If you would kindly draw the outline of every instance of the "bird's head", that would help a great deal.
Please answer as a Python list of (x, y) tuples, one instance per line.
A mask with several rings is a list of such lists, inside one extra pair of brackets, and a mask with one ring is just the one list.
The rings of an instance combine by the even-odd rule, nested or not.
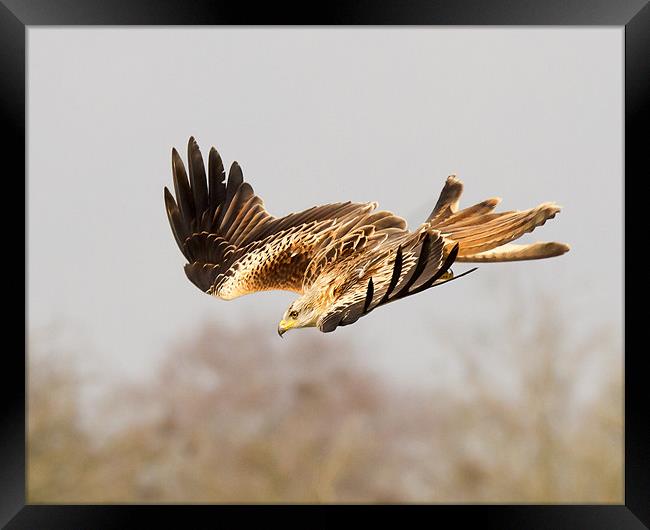
[(278, 333), (281, 337), (288, 330), (296, 328), (312, 327), (316, 326), (320, 314), (319, 307), (314, 298), (309, 296), (303, 296), (292, 303), (285, 312), (282, 319), (278, 325)]

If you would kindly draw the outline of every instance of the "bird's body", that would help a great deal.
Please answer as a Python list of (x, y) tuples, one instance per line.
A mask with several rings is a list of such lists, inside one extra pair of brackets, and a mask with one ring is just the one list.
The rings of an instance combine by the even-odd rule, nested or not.
[(165, 187), (166, 210), (177, 244), (187, 259), (185, 270), (189, 279), (205, 293), (227, 300), (254, 292), (275, 289), (292, 291), (301, 295), (287, 310), (280, 324), (279, 333), (295, 327), (318, 327), (323, 332), (333, 331), (338, 325), (347, 325), (379, 306), (454, 279), (449, 267), (454, 261), (489, 262), (537, 259), (561, 255), (569, 249), (563, 243), (540, 243), (517, 245), (509, 243), (555, 216), (560, 208), (553, 203), (544, 203), (530, 210), (493, 213), (499, 199), (490, 199), (459, 211), (458, 204), (463, 184), (454, 176), (449, 177), (433, 210), (425, 222), (411, 233), (404, 219), (390, 212), (376, 209), (377, 203), (338, 203), (319, 206), (278, 218), (270, 215), (243, 176), (236, 161), (231, 167), (227, 181), (221, 158), (214, 148), (210, 151), (207, 175), (197, 143), (191, 137), (188, 148), (189, 180), (179, 154), (173, 149), (172, 160), (176, 201)]

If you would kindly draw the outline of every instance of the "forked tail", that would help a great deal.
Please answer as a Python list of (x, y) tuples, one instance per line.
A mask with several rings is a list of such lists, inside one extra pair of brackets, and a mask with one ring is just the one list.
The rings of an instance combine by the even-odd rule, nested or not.
[(492, 212), (501, 199), (491, 198), (469, 207), (459, 210), (459, 201), (463, 188), (462, 182), (453, 175), (448, 177), (437, 203), (426, 221), (433, 229), (438, 230), (448, 239), (459, 243), (458, 262), (498, 262), (541, 259), (562, 255), (571, 248), (564, 243), (552, 242), (539, 242), (520, 245), (511, 243), (555, 216), (561, 210), (557, 204), (550, 202), (543, 203), (534, 208), (520, 211)]

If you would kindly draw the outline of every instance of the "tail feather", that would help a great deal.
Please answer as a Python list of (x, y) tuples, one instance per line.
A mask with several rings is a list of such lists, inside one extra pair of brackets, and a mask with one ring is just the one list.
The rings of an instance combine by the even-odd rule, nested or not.
[(446, 235), (461, 245), (459, 255), (463, 256), (493, 249), (517, 239), (528, 232), (532, 232), (535, 228), (544, 224), (548, 219), (553, 218), (560, 209), (557, 205), (544, 204), (535, 208), (520, 212), (515, 212), (503, 218), (498, 219), (473, 227), (467, 227), (457, 231), (451, 231)]
[(459, 200), (463, 190), (463, 183), (454, 175), (450, 175), (447, 179), (445, 185), (433, 210), (425, 222), (432, 224), (439, 223), (450, 216), (458, 210)]
[(491, 262), (539, 259), (561, 255), (569, 250), (569, 246), (562, 243), (550, 242), (542, 242), (525, 245), (514, 245), (510, 243), (554, 217), (560, 210), (560, 206), (551, 202), (543, 203), (536, 207), (522, 211), (492, 212), (501, 199), (493, 198), (458, 211), (458, 202), (462, 188), (462, 182), (452, 175), (447, 180), (436, 206), (427, 220), (430, 227), (441, 232), (448, 241), (459, 243), (458, 262)]
[(459, 256), (456, 261), (461, 262), (483, 263), (516, 261), (541, 259), (559, 256), (565, 253), (570, 249), (569, 245), (563, 243), (553, 242), (535, 242), (537, 243), (519, 245), (512, 243), (505, 244), (492, 250), (474, 254), (467, 254), (463, 256)]
[(488, 221), (495, 218), (501, 217), (506, 214), (512, 212), (491, 213), (502, 199), (495, 197), (481, 202), (451, 215), (445, 219), (435, 223), (436, 229), (456, 229), (471, 225)]

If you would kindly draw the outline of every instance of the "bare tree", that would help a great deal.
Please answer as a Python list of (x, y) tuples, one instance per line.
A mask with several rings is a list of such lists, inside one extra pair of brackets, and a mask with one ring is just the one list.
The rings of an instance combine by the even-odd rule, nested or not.
[[(463, 363), (461, 383), (436, 389), (403, 387), (370, 370), (371, 356), (336, 338), (306, 333), (284, 343), (265, 342), (244, 332), (208, 324), (199, 329), (194, 340), (175, 344), (150, 383), (116, 387), (94, 411), (95, 421), (82, 423), (80, 412), (84, 379), (74, 372), (75, 360), (61, 355), (31, 355), (29, 382), (29, 502), (620, 502), (622, 498), (622, 379), (620, 350), (603, 331), (591, 333), (582, 342), (570, 340), (555, 307), (550, 311), (542, 309), (529, 315), (513, 314), (502, 321), (512, 340), (500, 345), (486, 328), (473, 335), (452, 334), (446, 349)], [(602, 378), (590, 393), (579, 392), (584, 378)]]

